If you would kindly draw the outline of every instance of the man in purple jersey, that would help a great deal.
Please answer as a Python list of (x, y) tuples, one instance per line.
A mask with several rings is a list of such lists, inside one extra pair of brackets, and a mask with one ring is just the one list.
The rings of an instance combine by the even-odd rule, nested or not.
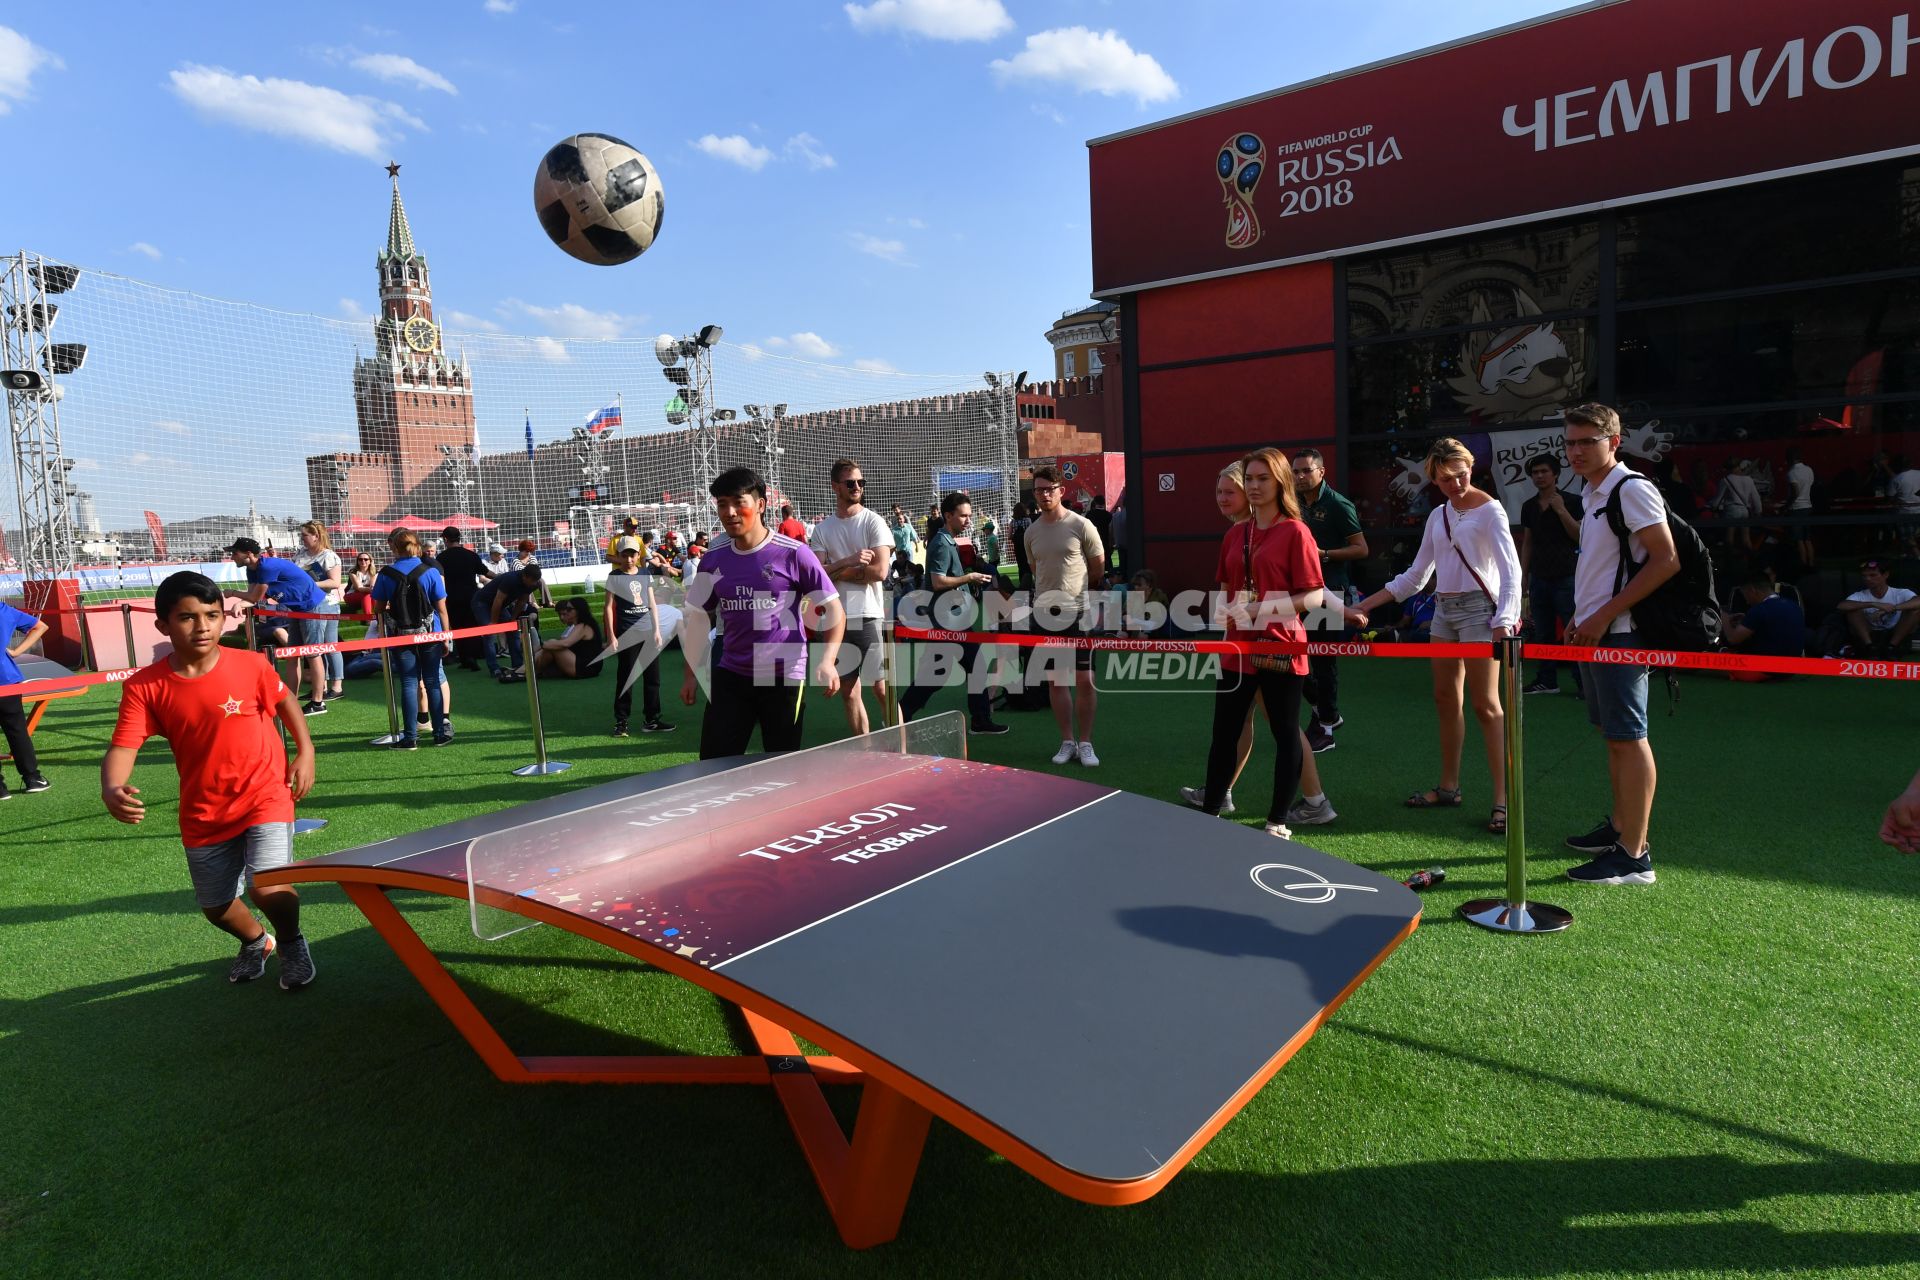
[(680, 631), (687, 668), (680, 695), (687, 706), (695, 703), (697, 672), (706, 659), (711, 621), (718, 620), (724, 636), (721, 658), (712, 670), (701, 738), (701, 760), (744, 754), (757, 723), (764, 751), (796, 750), (801, 744), (809, 649), (801, 602), (810, 601), (821, 611), (822, 654), (813, 674), (825, 697), (837, 696), (840, 684), (836, 667), (846, 621), (836, 586), (807, 545), (765, 527), (766, 484), (751, 468), (739, 467), (723, 472), (709, 488), (730, 541), (707, 550), (687, 587), (685, 617)]

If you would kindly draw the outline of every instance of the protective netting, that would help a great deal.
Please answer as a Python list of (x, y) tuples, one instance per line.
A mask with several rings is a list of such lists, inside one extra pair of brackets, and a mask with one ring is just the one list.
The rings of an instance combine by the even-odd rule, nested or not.
[[(1007, 517), (1017, 450), (1003, 424), (1013, 416), (1010, 387), (992, 388), (981, 374), (917, 374), (816, 362), (721, 339), (703, 352), (711, 382), (701, 404), (665, 376), (652, 337), (578, 338), (493, 332), (436, 298), (438, 330), (418, 330), (422, 351), (377, 326), (377, 275), (368, 273), (365, 318), (338, 319), (219, 300), (82, 267), (76, 287), (58, 297), (57, 338), (88, 345), (85, 366), (62, 379), (57, 407), (63, 454), (70, 463), (79, 563), (202, 557), (244, 534), (281, 547), (298, 547), (293, 526), (311, 517), (335, 528), (334, 542), (378, 542), (378, 529), (351, 530), (406, 519), (425, 530), (465, 515), (477, 541), (538, 537), (544, 552), (588, 558), (621, 512), (634, 511), (646, 526), (685, 532), (711, 527), (695, 434), (703, 413), (714, 428), (714, 463), (761, 469), (806, 520), (833, 511), (828, 469), (843, 454), (862, 463), (873, 508), (922, 516), (942, 488), (968, 488), (980, 513)], [(12, 484), (6, 486), (8, 542), (22, 525)]]

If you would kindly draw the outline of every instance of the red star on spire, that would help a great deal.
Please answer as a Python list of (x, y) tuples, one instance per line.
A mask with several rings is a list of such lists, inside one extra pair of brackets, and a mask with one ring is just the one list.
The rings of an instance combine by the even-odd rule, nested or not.
[(390, 178), (396, 178), (401, 166), (396, 163), (391, 162), (385, 167), (387, 173)]

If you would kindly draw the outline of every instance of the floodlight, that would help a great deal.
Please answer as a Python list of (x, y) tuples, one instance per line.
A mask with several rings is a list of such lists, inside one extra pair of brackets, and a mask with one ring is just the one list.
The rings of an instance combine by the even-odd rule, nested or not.
[(1025, 391), (1028, 379), (1028, 372), (1023, 370), (1019, 372), (1016, 379), (1015, 386), (1016, 391)]
[(29, 268), (29, 274), (38, 281), (43, 291), (48, 294), (59, 294), (72, 290), (80, 275), (79, 268), (62, 264), (42, 263)]
[(675, 366), (663, 369), (663, 375), (671, 382), (679, 386), (688, 386), (690, 379), (688, 369)]
[(773, 406), (773, 417), (777, 419), (784, 418), (786, 415), (788, 406), (784, 403), (779, 403)]
[(49, 344), (47, 358), (50, 371), (56, 375), (67, 375), (78, 371), (84, 363), (88, 350), (87, 345), (75, 343)]
[(984, 379), (990, 388), (998, 389), (1000, 385), (1000, 379), (998, 373), (989, 371), (983, 374)]
[(684, 402), (690, 406), (697, 406), (701, 401), (701, 394), (696, 388), (688, 387), (679, 394)]
[(701, 347), (710, 348), (719, 342), (723, 331), (721, 326), (711, 324), (701, 327), (695, 338)]
[(743, 406), (745, 411), (752, 418), (758, 419), (766, 416), (763, 406), (752, 404), (747, 404)]
[(660, 334), (654, 341), (654, 354), (663, 366), (670, 366), (676, 363), (679, 357), (678, 340), (668, 334)]
[(737, 416), (736, 410), (722, 408), (714, 410), (709, 415), (712, 420), (722, 422), (735, 420)]
[(35, 302), (28, 304), (14, 304), (9, 306), (8, 313), (10, 321), (16, 324), (23, 324), (26, 328), (43, 332), (51, 329), (60, 309), (57, 305), (43, 302)]

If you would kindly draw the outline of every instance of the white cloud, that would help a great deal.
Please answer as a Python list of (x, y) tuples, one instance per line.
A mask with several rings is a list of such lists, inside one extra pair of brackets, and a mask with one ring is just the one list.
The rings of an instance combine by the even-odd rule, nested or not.
[(565, 303), (552, 307), (542, 306), (508, 298), (502, 305), (505, 310), (536, 322), (551, 331), (554, 338), (607, 339), (629, 336), (645, 323), (645, 316), (595, 311), (575, 303)]
[(864, 5), (849, 3), (843, 6), (853, 27), (860, 32), (898, 31), (907, 34), (952, 41), (985, 41), (1011, 30), (1015, 24), (999, 0), (874, 0)]
[(1030, 105), (1033, 112), (1057, 125), (1063, 126), (1067, 125), (1067, 119), (1058, 109), (1048, 104), (1036, 102)]
[(97, 460), (90, 458), (75, 458), (73, 470), (81, 472), (95, 472), (103, 470), (102, 466)]
[(1010, 80), (1064, 84), (1080, 92), (1095, 92), (1108, 96), (1132, 96), (1140, 106), (1177, 97), (1180, 88), (1152, 56), (1135, 50), (1113, 30), (1096, 33), (1082, 26), (1044, 31), (1027, 37), (1024, 50), (1010, 59), (995, 59), (989, 66), (1003, 83)]
[(792, 335), (786, 340), (797, 354), (814, 359), (825, 359), (838, 354), (838, 349), (814, 332), (804, 331)]
[(735, 164), (750, 171), (757, 172), (763, 168), (772, 157), (772, 152), (767, 148), (754, 144), (742, 135), (737, 134), (721, 137), (708, 133), (692, 144), (709, 156)]
[(850, 237), (853, 244), (861, 252), (900, 265), (911, 265), (906, 258), (906, 247), (903, 241), (895, 239), (887, 239), (856, 231)]
[(554, 363), (568, 363), (571, 358), (564, 345), (553, 337), (541, 337), (533, 340), (532, 345), (533, 351), (538, 357)]
[(810, 170), (830, 169), (836, 167), (836, 159), (824, 150), (819, 139), (808, 133), (802, 132), (788, 139), (784, 148), (786, 156), (803, 161)]
[(342, 316), (350, 320), (364, 320), (372, 317), (357, 300), (347, 297), (343, 297), (338, 300), (338, 309)]
[(899, 371), (891, 363), (883, 359), (873, 358), (858, 358), (853, 363), (853, 367), (862, 371), (878, 373), (894, 373)]
[(518, 0), (485, 0), (483, 6), (484, 12), (501, 15), (514, 13), (518, 6)]
[(385, 159), (405, 128), (425, 130), (425, 124), (395, 103), (343, 93), (335, 89), (298, 81), (240, 75), (218, 68), (189, 64), (169, 74), (174, 92), (204, 116), (252, 130), (296, 139), (373, 160)]
[(138, 241), (129, 246), (127, 251), (141, 255), (153, 260), (159, 260), (165, 255), (155, 246), (145, 241)]
[(179, 459), (163, 455), (154, 455), (141, 451), (131, 454), (127, 459), (128, 464), (138, 467), (169, 468), (181, 465)]
[(502, 331), (502, 326), (492, 320), (461, 311), (455, 310), (446, 313), (444, 317), (446, 324), (454, 330), (472, 332), (498, 333)]
[(437, 90), (457, 96), (457, 88), (442, 75), (404, 55), (387, 53), (372, 53), (352, 58), (351, 65), (384, 81), (413, 85), (420, 88)]
[(176, 420), (159, 420), (152, 423), (154, 429), (169, 434), (183, 436), (189, 434), (189, 427), (183, 422)]
[(63, 70), (64, 64), (60, 58), (11, 28), (0, 26), (0, 117), (9, 113), (12, 100), (24, 100), (29, 96), (32, 76), (43, 66)]

